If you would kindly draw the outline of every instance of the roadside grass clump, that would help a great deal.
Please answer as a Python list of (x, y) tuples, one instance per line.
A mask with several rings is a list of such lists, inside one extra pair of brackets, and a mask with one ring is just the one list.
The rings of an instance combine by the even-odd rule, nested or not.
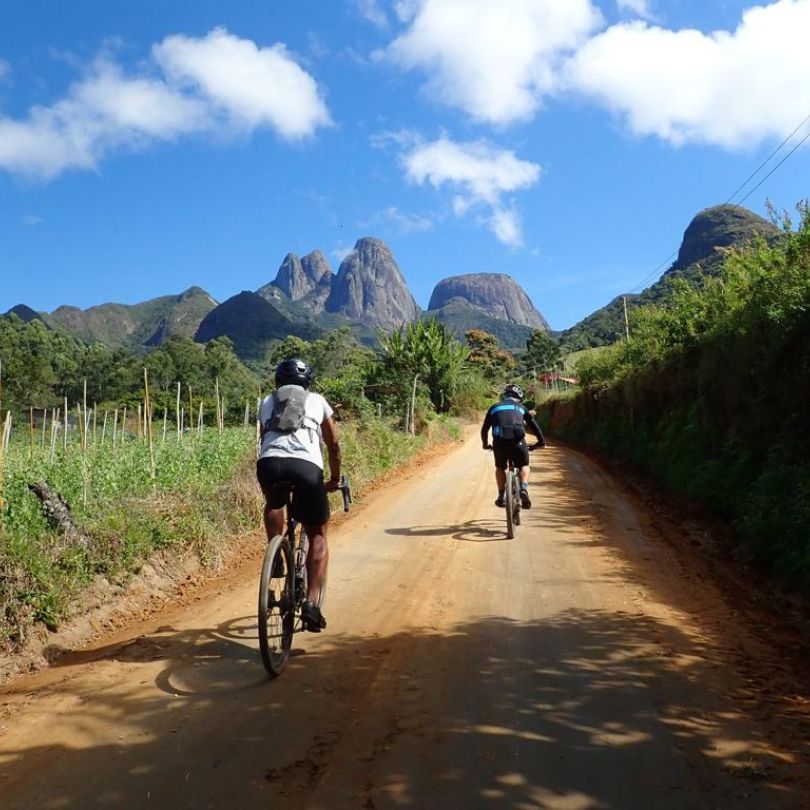
[(773, 242), (759, 241), (727, 254), (720, 278), (707, 278), (700, 291), (675, 281), (672, 296), (664, 304), (635, 310), (631, 319), (631, 338), (578, 361), (581, 394), (568, 402), (553, 398), (540, 409), (544, 421), (558, 435), (599, 447), (616, 456), (631, 459), (678, 492), (705, 503), (737, 525), (740, 555), (765, 565), (796, 587), (810, 591), (810, 478), (807, 461), (810, 453), (810, 208), (799, 205), (800, 221), (797, 227), (783, 216), (781, 236)]

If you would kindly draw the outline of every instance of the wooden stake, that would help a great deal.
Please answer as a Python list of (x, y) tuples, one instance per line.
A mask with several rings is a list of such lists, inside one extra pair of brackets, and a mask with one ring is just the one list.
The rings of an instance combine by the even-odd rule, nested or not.
[(101, 445), (103, 448), (105, 441), (106, 433), (108, 417), (108, 412), (106, 409), (104, 412), (101, 441)]
[(156, 477), (155, 460), (153, 438), (151, 412), (151, 404), (149, 392), (148, 371), (144, 366), (144, 392), (145, 396), (144, 403), (145, 416), (147, 420), (145, 427), (147, 432), (150, 458), (150, 472), (153, 482)]
[(163, 431), (162, 432), (162, 443), (165, 443), (166, 439), (167, 429), (167, 417), (168, 411), (167, 407), (164, 407)]
[(178, 380), (177, 385), (176, 408), (176, 418), (177, 440), (179, 441), (182, 433), (181, 414), (180, 396), (181, 392), (181, 384)]
[(7, 432), (10, 427), (11, 413), (7, 412), (6, 418), (2, 425), (2, 430), (0, 433), (0, 516), (2, 515), (3, 503), (3, 487), (6, 439)]
[(82, 436), (83, 440), (82, 448), (84, 453), (87, 448), (87, 429), (88, 425), (87, 410), (87, 381), (85, 377), (83, 385), (83, 410), (82, 414), (83, 428)]
[(219, 388), (218, 377), (215, 377), (215, 397), (216, 401), (215, 414), (217, 426), (218, 429), (221, 433), (221, 408)]
[(113, 436), (112, 449), (113, 447), (113, 454), (115, 454), (117, 444), (118, 422), (118, 410), (116, 407), (114, 415)]

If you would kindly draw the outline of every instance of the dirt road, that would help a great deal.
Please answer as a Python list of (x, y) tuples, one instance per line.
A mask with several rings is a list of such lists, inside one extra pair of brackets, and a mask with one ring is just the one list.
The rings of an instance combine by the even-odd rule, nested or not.
[(533, 456), (532, 508), (514, 541), (505, 538), (503, 512), (494, 507), (491, 462), (474, 437), (396, 487), (380, 493), (333, 533), (326, 634), (295, 637), (296, 654), (281, 680), (269, 682), (258, 659), (254, 617), (258, 569), (225, 580), (190, 606), (165, 612), (144, 634), (62, 659), (51, 670), (14, 681), (0, 696), (8, 714), (0, 733), (0, 805), (6, 810), (82, 808), (555, 808), (560, 810), (808, 807), (806, 719), (800, 696), (791, 694), (790, 668), (693, 564), (661, 538), (662, 525), (593, 462), (572, 450), (553, 448)]

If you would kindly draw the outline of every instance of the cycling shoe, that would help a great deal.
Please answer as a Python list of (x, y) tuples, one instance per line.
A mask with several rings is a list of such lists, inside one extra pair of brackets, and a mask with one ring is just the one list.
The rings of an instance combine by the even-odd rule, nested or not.
[(325, 619), (318, 606), (310, 601), (305, 601), (302, 606), (301, 611), (301, 617), (303, 626), (306, 631), (317, 633), (326, 628), (327, 624)]

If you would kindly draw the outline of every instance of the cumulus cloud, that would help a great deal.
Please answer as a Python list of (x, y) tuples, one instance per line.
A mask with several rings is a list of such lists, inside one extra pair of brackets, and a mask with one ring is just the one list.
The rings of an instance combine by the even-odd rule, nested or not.
[(46, 180), (68, 169), (94, 169), (107, 154), (122, 148), (138, 149), (159, 141), (173, 141), (183, 135), (227, 129), (250, 132), (261, 127), (273, 129), (281, 138), (298, 139), (329, 123), (329, 115), (314, 79), (293, 60), (282, 44), (260, 49), (255, 43), (234, 36), (219, 28), (201, 39), (171, 36), (153, 48), (153, 64), (136, 75), (129, 75), (107, 54), (98, 57), (69, 89), (64, 97), (49, 106), (33, 106), (22, 120), (0, 116), (0, 168)]
[(770, 5), (748, 8), (736, 30), (706, 34), (696, 30), (672, 31), (638, 21), (617, 25), (594, 37), (580, 49), (568, 66), (569, 87), (586, 94), (621, 117), (635, 134), (658, 136), (672, 143), (699, 142), (728, 147), (750, 146), (770, 137), (781, 137), (807, 114), (810, 82), (807, 35), (810, 30), (810, 0), (781, 0)]
[(602, 17), (590, 0), (486, 0), (408, 0), (397, 5), (398, 16), (408, 28), (377, 56), (406, 69), (420, 70), (428, 75), (426, 87), (431, 96), (446, 104), (463, 110), (476, 120), (502, 125), (529, 119), (536, 113), (544, 96), (556, 89), (560, 61), (599, 25)]
[(507, 195), (532, 186), (539, 180), (541, 170), (539, 165), (517, 158), (512, 151), (499, 149), (484, 141), (456, 143), (445, 136), (433, 142), (417, 144), (400, 157), (408, 181), (419, 185), (428, 184), (438, 189), (446, 186), (454, 190), (453, 209), (457, 216), (463, 216), (472, 210), (485, 210), (483, 220), (501, 242), (511, 246), (522, 245), (522, 229), (519, 215)]
[(239, 38), (222, 29), (216, 29), (200, 40), (180, 35), (170, 36), (153, 48), (155, 59), (172, 83), (199, 95), (233, 122), (247, 129), (268, 126), (276, 130), (283, 138), (298, 138), (310, 134), (315, 128), (329, 123), (329, 116), (314, 79), (295, 62), (283, 44), (260, 49), (253, 41)]

